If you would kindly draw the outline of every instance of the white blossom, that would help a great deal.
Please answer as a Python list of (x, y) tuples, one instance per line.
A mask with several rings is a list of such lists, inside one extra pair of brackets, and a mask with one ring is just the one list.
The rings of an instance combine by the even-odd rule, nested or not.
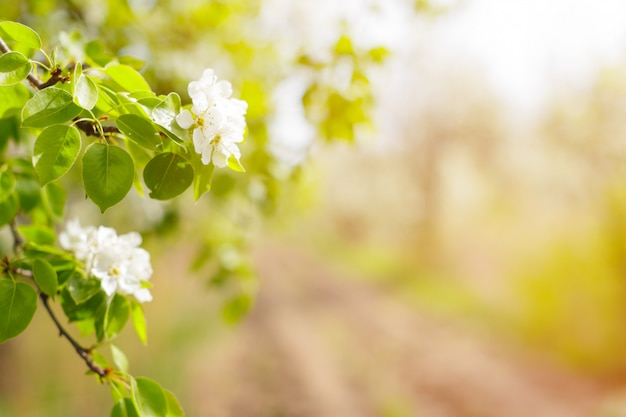
[(176, 122), (184, 129), (193, 128), (192, 138), (196, 153), (200, 154), (202, 163), (207, 165), (211, 162), (218, 167), (224, 167), (228, 165), (228, 161), (232, 156), (239, 162), (241, 155), (237, 143), (242, 142), (246, 124), (244, 116), (247, 110), (247, 102), (231, 97), (232, 91), (232, 84), (224, 79), (219, 81), (211, 68), (204, 70), (201, 80), (189, 82), (188, 92), (192, 100), (192, 110), (183, 110), (176, 118)]
[(67, 223), (66, 230), (59, 234), (59, 243), (65, 249), (73, 252), (77, 259), (84, 262), (88, 274), (100, 280), (102, 288), (108, 296), (118, 293), (124, 295), (132, 295), (140, 302), (152, 301), (152, 296), (146, 286), (153, 272), (150, 262), (150, 254), (138, 245), (143, 241), (138, 233), (130, 233), (118, 236), (114, 229), (102, 226), (96, 228), (91, 226), (81, 227), (77, 219)]

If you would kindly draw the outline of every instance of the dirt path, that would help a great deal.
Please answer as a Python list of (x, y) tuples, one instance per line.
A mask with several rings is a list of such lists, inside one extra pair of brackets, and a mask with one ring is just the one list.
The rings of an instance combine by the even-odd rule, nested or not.
[(486, 335), (473, 332), (456, 324), (418, 313), (376, 290), (358, 282), (343, 279), (315, 259), (297, 250), (276, 246), (262, 248), (255, 254), (261, 277), (261, 292), (253, 313), (237, 331), (209, 353), (203, 351), (202, 365), (194, 371), (196, 391), (190, 393), (194, 408), (188, 415), (220, 417), (361, 417), (374, 416), (395, 417), (414, 416), (437, 417), (559, 417), (596, 416), (604, 394), (599, 385), (494, 342)]

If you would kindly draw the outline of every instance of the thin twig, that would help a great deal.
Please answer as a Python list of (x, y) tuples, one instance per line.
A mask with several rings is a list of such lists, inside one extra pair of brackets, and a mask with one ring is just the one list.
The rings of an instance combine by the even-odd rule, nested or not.
[[(46, 88), (54, 85), (60, 82), (68, 82), (70, 78), (62, 75), (62, 70), (58, 67), (53, 69), (52, 69), (50, 78), (45, 82), (38, 78), (34, 69), (28, 74), (27, 78), (33, 87), (38, 90), (42, 90)], [(81, 121), (75, 125), (84, 132), (88, 136), (100, 136), (93, 124), (87, 121)], [(103, 129), (102, 135), (110, 135), (116, 133), (120, 133), (120, 130), (114, 126), (105, 126)], [(11, 50), (4, 40), (0, 37), (0, 52), (5, 53), (11, 52)]]
[(59, 331), (59, 335), (67, 339), (77, 353), (83, 360), (89, 369), (95, 373), (101, 378), (106, 377), (110, 371), (101, 367), (94, 362), (90, 355), (90, 350), (81, 346), (74, 339), (63, 327), (56, 317), (54, 313), (50, 307), (48, 302), (49, 298), (46, 294), (42, 293), (41, 292), (40, 297), (45, 308)]
[(17, 230), (17, 225), (15, 221), (15, 219), (13, 219), (10, 223), (9, 225), (10, 229), (13, 239), (14, 245), (13, 243), (14, 251), (16, 253), (20, 250), (23, 243), (23, 241)]

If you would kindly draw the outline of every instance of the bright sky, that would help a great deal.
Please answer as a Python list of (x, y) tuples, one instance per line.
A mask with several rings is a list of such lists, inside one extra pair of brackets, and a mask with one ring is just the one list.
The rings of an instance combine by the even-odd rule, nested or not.
[(436, 25), (438, 34), (449, 53), (473, 57), (486, 73), (488, 79), (500, 94), (514, 103), (528, 109), (544, 103), (554, 85), (575, 85), (588, 80), (599, 66), (626, 61), (626, 0), (467, 0), (466, 4), (451, 13), (440, 18)]

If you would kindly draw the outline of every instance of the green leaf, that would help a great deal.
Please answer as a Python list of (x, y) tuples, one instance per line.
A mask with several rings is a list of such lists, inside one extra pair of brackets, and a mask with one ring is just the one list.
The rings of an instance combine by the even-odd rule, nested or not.
[(16, 194), (12, 193), (4, 201), (0, 202), (0, 226), (8, 224), (13, 220), (17, 213), (19, 208), (19, 200)]
[(128, 360), (126, 356), (123, 351), (113, 344), (111, 343), (110, 347), (114, 364), (116, 365), (118, 369), (127, 374), (129, 365)]
[(30, 93), (27, 87), (19, 83), (8, 86), (0, 86), (0, 97), (3, 97), (0, 101), (0, 119), (11, 116), (19, 112), (29, 98), (30, 97)]
[(18, 83), (26, 78), (32, 69), (32, 65), (28, 58), (21, 53), (12, 51), (4, 54), (0, 56), (0, 85), (6, 86)]
[(151, 190), (150, 197), (154, 199), (165, 200), (172, 198), (180, 194), (190, 186), (194, 177), (194, 173), (193, 169), (188, 161), (180, 155), (169, 152), (156, 155), (146, 166), (143, 173), (144, 181), (147, 187)]
[(132, 321), (136, 332), (140, 340), (144, 345), (147, 344), (147, 328), (142, 306), (139, 302), (135, 300), (131, 300), (131, 309)]
[(131, 398), (122, 398), (116, 403), (111, 412), (110, 417), (145, 417), (139, 415), (135, 405)]
[(86, 151), (82, 159), (82, 175), (86, 192), (90, 199), (99, 207), (102, 212), (121, 201), (128, 192), (132, 186), (134, 173), (134, 167), (132, 159), (128, 153), (119, 147), (98, 143), (93, 143)]
[(138, 71), (145, 67), (146, 62), (145, 61), (135, 57), (131, 56), (120, 56), (118, 59), (121, 65), (122, 64), (127, 65), (133, 68)]
[(15, 184), (15, 180), (14, 176), (11, 172), (4, 169), (0, 169), (0, 202), (5, 201), (10, 195), (13, 191)]
[(18, 335), (24, 331), (29, 324), (33, 317), (37, 307), (37, 294), (35, 290), (27, 284), (21, 283), (17, 283), (9, 279), (0, 280), (0, 344)]
[(102, 41), (98, 40), (94, 40), (87, 43), (85, 47), (86, 58), (96, 64), (96, 66), (104, 66), (114, 59), (113, 55), (108, 54), (104, 51), (104, 47)]
[(64, 90), (54, 87), (49, 87), (37, 92), (31, 99), (26, 102), (22, 111), (22, 125), (25, 127), (45, 127), (56, 124), (61, 124), (70, 120), (76, 116), (81, 112), (81, 108), (74, 103), (71, 94)]
[(53, 182), (47, 184), (43, 189), (44, 193), (43, 194), (48, 207), (54, 217), (59, 218), (63, 217), (67, 195), (65, 188), (61, 185), (57, 183)]
[(27, 176), (22, 176), (17, 178), (15, 189), (19, 198), (19, 205), (22, 211), (27, 213), (34, 209), (38, 205), (41, 200), (41, 189), (39, 183), (35, 178)]
[(109, 386), (111, 394), (113, 399), (113, 402), (117, 404), (121, 400), (125, 397), (125, 393), (126, 389), (123, 382), (114, 377), (108, 379)]
[(20, 226), (18, 228), (19, 233), (24, 236), (29, 243), (33, 243), (45, 245), (53, 245), (56, 240), (56, 235), (52, 229), (47, 227), (34, 225), (26, 225)]
[(184, 412), (178, 400), (172, 392), (164, 389), (163, 391), (166, 399), (168, 412), (166, 417), (184, 417)]
[(237, 322), (248, 312), (252, 305), (252, 300), (250, 296), (244, 293), (241, 293), (236, 295), (226, 302), (222, 310), (222, 316), (225, 321), (232, 324)]
[(210, 190), (215, 167), (213, 164), (203, 165), (199, 157), (195, 157), (194, 160), (195, 169), (194, 186), (194, 199), (197, 201), (202, 195)]
[(168, 412), (167, 401), (162, 387), (156, 382), (150, 379), (143, 377), (139, 377), (131, 381), (131, 391), (139, 412), (142, 417), (167, 417)]
[(119, 65), (111, 65), (105, 68), (104, 71), (118, 87), (120, 87), (122, 91), (128, 91), (132, 92), (140, 90), (147, 91), (151, 91), (150, 87), (141, 74), (131, 67), (127, 65), (117, 64)]
[(58, 279), (56, 271), (53, 268), (48, 262), (42, 259), (35, 259), (33, 263), (33, 275), (36, 282), (42, 292), (51, 297), (54, 297), (56, 293), (58, 284)]
[(101, 288), (101, 284), (100, 280), (93, 278), (88, 279), (76, 274), (69, 279), (67, 288), (72, 299), (76, 305), (78, 305), (85, 302), (99, 292)]
[(34, 30), (29, 27), (19, 23), (10, 21), (7, 21), (0, 23), (0, 37), (11, 39), (27, 47), (35, 49), (41, 49), (41, 40), (38, 34)]
[(228, 159), (227, 164), (228, 162), (228, 167), (234, 171), (239, 172), (245, 172), (245, 170), (238, 159), (233, 155), (231, 155)]
[(98, 90), (96, 84), (91, 77), (85, 74), (81, 74), (75, 82), (73, 99), (76, 104), (85, 109), (90, 110), (94, 108), (98, 100)]
[(123, 134), (127, 136), (131, 140), (143, 147), (150, 150), (155, 150), (158, 146), (162, 145), (162, 140), (156, 128), (152, 122), (143, 117), (133, 114), (124, 114), (119, 117), (116, 122), (117, 126)]
[(33, 160), (34, 167), (39, 177), (42, 186), (64, 175), (72, 166), (76, 160), (80, 151), (81, 145), (81, 137), (78, 129), (73, 126), (61, 125), (53, 125), (43, 130), (35, 142)]
[(80, 321), (87, 322), (91, 322), (91, 332), (94, 328), (93, 322), (102, 308), (106, 309), (107, 297), (105, 293), (101, 290), (84, 302), (79, 304), (75, 303), (68, 289), (66, 288), (62, 290), (60, 299), (63, 310), (70, 322), (75, 322)]
[(118, 294), (115, 294), (107, 310), (106, 321), (106, 335), (107, 339), (111, 339), (117, 335), (124, 327), (130, 315), (130, 309), (129, 302), (127, 298)]

